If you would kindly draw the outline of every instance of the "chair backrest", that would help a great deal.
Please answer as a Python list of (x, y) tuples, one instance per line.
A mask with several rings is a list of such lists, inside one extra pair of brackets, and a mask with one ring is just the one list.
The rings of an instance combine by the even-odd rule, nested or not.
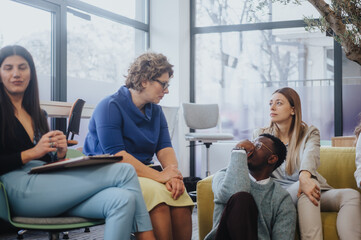
[(85, 101), (81, 99), (77, 99), (74, 103), (70, 111), (69, 116), (68, 127), (66, 136), (68, 140), (69, 138), (69, 134), (72, 133), (72, 135), (71, 139), (73, 139), (74, 134), (79, 134), (80, 123), (82, 111), (85, 103)]
[(356, 145), (356, 140), (357, 140), (355, 136), (338, 136), (336, 137), (331, 137), (331, 141), (332, 147), (355, 147)]
[(178, 117), (179, 107), (175, 107), (161, 106), (166, 119), (167, 120), (168, 128), (171, 140), (173, 138), (174, 132), (178, 121)]
[(183, 103), (183, 112), (186, 124), (189, 128), (196, 129), (205, 129), (209, 128), (216, 127), (218, 122), (219, 116), (219, 109), (218, 104), (203, 104), (187, 103)]

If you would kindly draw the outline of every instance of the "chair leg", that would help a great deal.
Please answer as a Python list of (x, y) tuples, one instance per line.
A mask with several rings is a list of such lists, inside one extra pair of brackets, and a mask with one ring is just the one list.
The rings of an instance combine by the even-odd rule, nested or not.
[(63, 239), (69, 239), (69, 232), (63, 232)]
[(212, 146), (212, 143), (204, 143), (206, 147), (206, 177), (210, 176), (211, 174), (209, 168), (209, 163), (210, 165), (209, 160), (209, 149), (211, 144)]
[(17, 239), (24, 239), (24, 236), (23, 235), (28, 231), (26, 230), (19, 230), (17, 233)]
[(85, 227), (84, 232), (90, 232), (90, 231), (89, 227)]
[(50, 232), (48, 233), (49, 239), (50, 240), (59, 240), (59, 232)]

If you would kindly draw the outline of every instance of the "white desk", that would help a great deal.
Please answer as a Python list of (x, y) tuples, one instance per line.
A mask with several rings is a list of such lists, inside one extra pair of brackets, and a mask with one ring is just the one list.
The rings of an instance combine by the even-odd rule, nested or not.
[[(42, 109), (46, 111), (48, 115), (48, 117), (61, 118), (67, 118), (69, 115), (69, 113), (73, 104), (73, 103), (66, 102), (52, 101), (41, 101), (40, 104)], [(85, 104), (82, 111), (82, 118), (90, 118), (95, 107), (94, 105)]]

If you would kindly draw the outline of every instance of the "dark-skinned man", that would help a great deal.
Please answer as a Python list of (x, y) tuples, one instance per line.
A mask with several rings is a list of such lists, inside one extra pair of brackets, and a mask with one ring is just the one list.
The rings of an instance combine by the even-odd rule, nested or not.
[(252, 239), (260, 239), (289, 240), (294, 238), (296, 223), (296, 211), (290, 195), (277, 183), (270, 178), (271, 173), (282, 164), (286, 156), (287, 151), (285, 146), (279, 139), (272, 135), (268, 134), (262, 134), (253, 142), (246, 140), (239, 142), (232, 151), (230, 161), (228, 167), (217, 172), (214, 176), (212, 182), (212, 188), (214, 195), (214, 201), (215, 205), (213, 219), (213, 227), (210, 233), (206, 236), (205, 240)]

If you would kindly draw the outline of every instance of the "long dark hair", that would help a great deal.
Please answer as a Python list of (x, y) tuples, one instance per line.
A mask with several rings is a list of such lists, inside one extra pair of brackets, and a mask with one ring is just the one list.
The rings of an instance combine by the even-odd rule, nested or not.
[[(3, 62), (7, 57), (16, 55), (22, 57), (26, 60), (29, 65), (30, 69), (30, 81), (28, 86), (24, 94), (22, 105), (27, 112), (31, 117), (33, 121), (34, 136), (37, 137), (49, 131), (49, 129), (44, 113), (40, 107), (38, 84), (37, 76), (35, 66), (33, 59), (31, 55), (24, 47), (17, 45), (10, 46), (6, 46), (0, 49), (0, 67), (2, 66)], [(15, 128), (16, 119), (15, 118), (14, 107), (7, 93), (6, 93), (0, 75), (0, 103), (1, 125), (1, 143), (4, 144), (5, 142), (5, 132), (9, 133), (11, 138), (15, 138), (14, 128)]]

